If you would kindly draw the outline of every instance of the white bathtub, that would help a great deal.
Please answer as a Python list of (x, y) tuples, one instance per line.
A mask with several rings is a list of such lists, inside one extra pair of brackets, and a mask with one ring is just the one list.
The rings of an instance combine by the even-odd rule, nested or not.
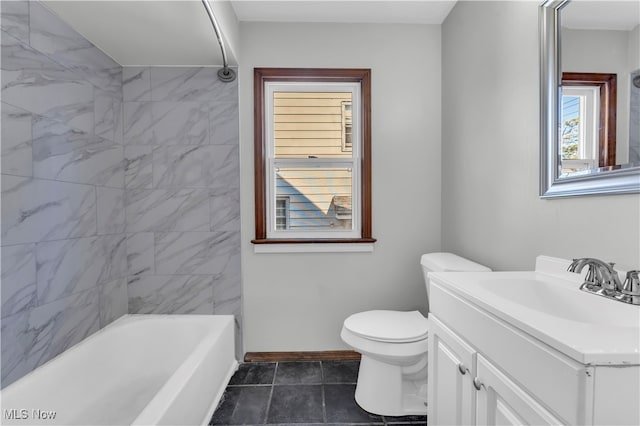
[(234, 316), (225, 315), (126, 315), (2, 390), (2, 413), (1, 424), (92, 425), (184, 425), (207, 424), (238, 364), (234, 356)]

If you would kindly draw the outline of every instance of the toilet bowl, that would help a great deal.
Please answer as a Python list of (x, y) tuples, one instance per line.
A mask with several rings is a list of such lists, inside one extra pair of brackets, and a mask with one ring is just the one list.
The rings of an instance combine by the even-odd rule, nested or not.
[[(391, 416), (414, 415), (425, 415), (427, 411), (426, 405), (427, 395), (427, 370), (428, 320), (418, 311), (371, 310), (354, 314), (345, 319), (341, 333), (342, 340), (361, 355), (361, 359), (355, 395), (356, 402), (365, 410), (374, 414)], [(489, 268), (450, 253), (430, 253), (422, 256), (421, 264), (429, 298), (428, 273), (439, 271), (490, 271)]]

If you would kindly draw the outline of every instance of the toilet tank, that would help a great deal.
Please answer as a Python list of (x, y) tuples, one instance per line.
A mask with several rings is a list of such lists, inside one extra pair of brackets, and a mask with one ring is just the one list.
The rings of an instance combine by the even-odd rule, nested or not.
[(427, 298), (429, 295), (429, 285), (428, 272), (488, 272), (492, 269), (452, 253), (442, 252), (437, 253), (430, 253), (422, 255), (421, 260), (421, 265), (427, 291)]

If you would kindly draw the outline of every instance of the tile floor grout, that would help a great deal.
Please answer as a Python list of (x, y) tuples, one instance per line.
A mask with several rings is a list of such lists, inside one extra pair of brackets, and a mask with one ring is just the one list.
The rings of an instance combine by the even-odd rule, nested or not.
[(350, 424), (355, 426), (412, 424), (425, 426), (427, 416), (406, 416), (396, 417), (375, 415), (362, 410), (355, 402), (354, 397), (359, 361), (315, 361), (243, 363), (231, 380), (219, 405), (211, 419), (210, 425), (252, 424), (273, 425), (284, 424), (309, 425)]

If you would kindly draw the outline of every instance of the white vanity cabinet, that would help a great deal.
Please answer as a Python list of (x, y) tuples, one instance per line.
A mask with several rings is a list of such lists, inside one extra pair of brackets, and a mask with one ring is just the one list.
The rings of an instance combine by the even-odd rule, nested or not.
[[(451, 284), (439, 279), (439, 274), (433, 274), (430, 284), (430, 322), (428, 372), (428, 425), (455, 425), (590, 424), (640, 424), (640, 366), (636, 363), (632, 365), (586, 365), (576, 361), (561, 351), (515, 326), (519, 324), (500, 317), (482, 305), (471, 302), (465, 295), (457, 293)], [(583, 332), (588, 333), (590, 328), (585, 327)]]
[(542, 407), (524, 390), (514, 383), (489, 361), (481, 355), (432, 315), (430, 319), (430, 354), (428, 418), (431, 425), (521, 425), (525, 424), (546, 425), (563, 423)]

